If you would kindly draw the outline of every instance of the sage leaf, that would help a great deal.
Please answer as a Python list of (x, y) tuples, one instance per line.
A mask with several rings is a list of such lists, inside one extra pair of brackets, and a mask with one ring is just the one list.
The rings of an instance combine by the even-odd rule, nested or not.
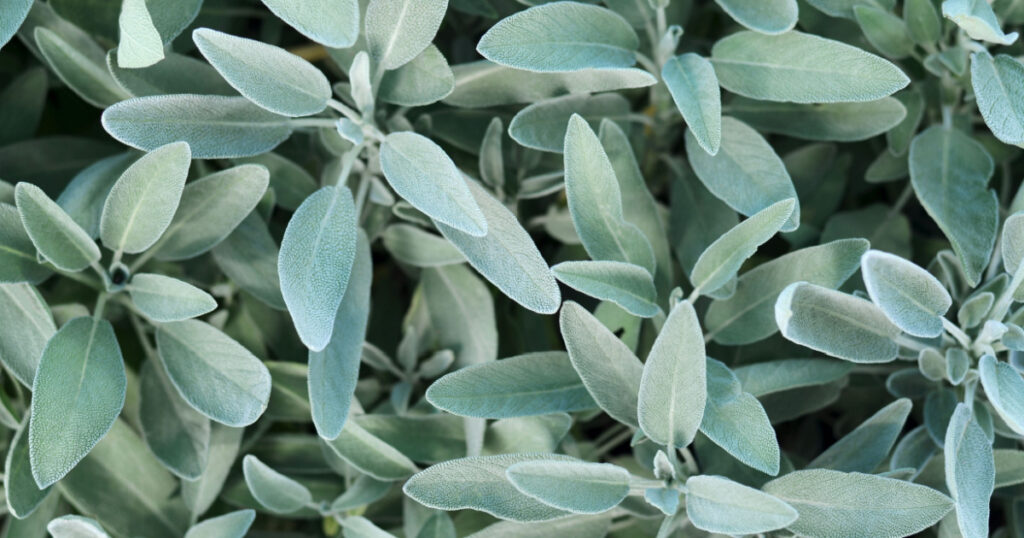
[(26, 387), (31, 388), (34, 380), (38, 363), (45, 347), (57, 329), (50, 311), (45, 301), (34, 287), (26, 283), (18, 284), (0, 284), (0, 361), (9, 373)]
[(467, 181), (470, 190), (487, 223), (486, 235), (480, 237), (461, 231), (442, 222), (434, 222), (443, 235), (465, 256), (471, 266), (506, 295), (525, 308), (538, 313), (547, 314), (556, 312), (562, 297), (553, 274), (531, 238), (513, 214), (475, 181)]
[(426, 398), (434, 406), (457, 415), (493, 419), (578, 411), (593, 408), (597, 406), (565, 352), (536, 352), (463, 368), (438, 379), (427, 389)]
[(638, 426), (638, 397), (645, 368), (627, 346), (590, 313), (574, 302), (566, 302), (562, 307), (559, 324), (572, 365), (595, 402), (613, 418), (628, 425)]
[(444, 510), (473, 509), (490, 514), (501, 519), (524, 522), (551, 520), (566, 516), (567, 512), (547, 505), (520, 492), (506, 478), (505, 472), (516, 463), (538, 461), (576, 461), (571, 458), (552, 454), (506, 454), (502, 455), (456, 459), (435, 465), (411, 477), (403, 487), (403, 492), (414, 500), (426, 506)]
[(787, 199), (771, 205), (729, 230), (707, 248), (698, 259), (690, 275), (690, 279), (695, 289), (695, 293), (711, 294), (718, 290), (734, 277), (744, 261), (755, 253), (757, 248), (777, 233), (786, 223), (796, 208), (796, 199)]
[(219, 495), (235, 460), (241, 441), (243, 429), (225, 426), (218, 423), (210, 423), (209, 449), (206, 466), (201, 476), (193, 481), (181, 481), (181, 492), (183, 500), (192, 514), (197, 517), (208, 509)]
[(163, 40), (155, 25), (144, 0), (123, 0), (119, 20), (120, 38), (117, 55), (117, 63), (120, 68), (144, 68), (161, 61), (164, 57)]
[(710, 532), (734, 535), (761, 533), (784, 528), (797, 520), (798, 514), (796, 510), (785, 502), (771, 495), (718, 476), (703, 475), (689, 477), (686, 482), (686, 513), (695, 527)]
[(362, 472), (378, 480), (387, 481), (394, 481), (403, 479), (418, 471), (414, 463), (395, 448), (364, 429), (356, 422), (352, 420), (347, 420), (340, 434), (336, 439), (326, 442), (331, 451), (350, 465)]
[(195, 480), (201, 477), (206, 466), (210, 449), (211, 433), (210, 421), (182, 399), (160, 364), (148, 359), (142, 367), (140, 375), (140, 387), (141, 399), (139, 410), (142, 434), (147, 445), (161, 462), (176, 475), (186, 480)]
[(583, 69), (629, 67), (636, 63), (635, 54), (639, 41), (635, 31), (621, 16), (606, 8), (573, 2), (556, 2), (544, 5), (539, 5), (507, 17), (495, 25), (482, 36), (476, 50), (489, 60), (512, 68), (543, 72), (564, 71), (578, 71)]
[(3, 47), (15, 34), (27, 16), (33, 4), (32, 0), (17, 0), (5, 4), (0, 12), (3, 16), (0, 21), (0, 47)]
[(1020, 373), (1007, 363), (997, 360), (991, 355), (985, 355), (979, 360), (978, 369), (983, 387), (990, 403), (1009, 428), (1016, 433), (1024, 435), (1024, 381), (1021, 377)]
[(358, 37), (360, 28), (360, 8), (358, 0), (318, 0), (311, 2), (295, 3), (288, 0), (260, 0), (268, 9), (303, 35), (310, 39), (328, 47), (339, 48), (347, 48), (353, 45)]
[(25, 229), (19, 212), (15, 206), (0, 202), (0, 283), (38, 283), (44, 280), (51, 274), (52, 270), (39, 263), (35, 246)]
[(1016, 41), (1018, 36), (1017, 32), (1006, 34), (1002, 30), (991, 5), (987, 1), (971, 0), (943, 0), (942, 5), (942, 15), (951, 20), (969, 35), (972, 39), (990, 42), (999, 45), (1009, 45)]
[(739, 378), (722, 363), (709, 357), (706, 364), (707, 386), (707, 399), (700, 427), (700, 431), (725, 451), (746, 465), (772, 476), (778, 475), (780, 467), (780, 450), (774, 429), (761, 403), (741, 385)]
[(824, 468), (847, 472), (861, 472), (868, 473), (874, 470), (885, 460), (901, 432), (912, 407), (910, 399), (902, 398), (881, 409), (835, 443), (808, 464), (806, 468)]
[(212, 250), (212, 256), (218, 267), (240, 287), (270, 307), (280, 310), (285, 310), (286, 306), (280, 290), (278, 268), (278, 248), (266, 225), (258, 215), (251, 214), (239, 224), (237, 228)]
[(625, 498), (629, 491), (630, 475), (625, 469), (611, 464), (549, 460), (535, 460), (516, 463), (507, 468), (505, 473), (511, 483), (521, 492), (548, 505), (574, 513), (593, 514), (604, 512), (616, 506)]
[(127, 152), (102, 159), (78, 173), (64, 189), (55, 201), (92, 238), (98, 237), (103, 206), (112, 186), (135, 160), (137, 156)]
[(880, 52), (887, 57), (896, 59), (905, 58), (913, 52), (914, 45), (906, 25), (902, 19), (885, 9), (870, 5), (854, 5), (854, 11), (855, 19), (869, 42)]
[(799, 388), (826, 384), (841, 379), (854, 368), (852, 364), (844, 361), (828, 359), (783, 359), (740, 366), (735, 369), (735, 374), (741, 382), (743, 390), (759, 397)]
[(15, 198), (22, 223), (38, 252), (57, 267), (69, 271), (80, 271), (99, 260), (100, 254), (99, 248), (92, 239), (57, 203), (52, 200), (39, 188), (29, 183), (20, 182), (15, 186)]
[(286, 116), (304, 116), (318, 113), (324, 109), (331, 95), (330, 85), (325, 76), (310, 63), (280, 48), (254, 40), (234, 36), (206, 28), (201, 28), (193, 31), (193, 40), (203, 55), (236, 90), (255, 104), (272, 112)]
[(989, 535), (989, 499), (993, 491), (995, 478), (994, 457), (991, 444), (968, 405), (959, 402), (949, 422), (945, 435), (944, 458), (945, 483), (956, 504), (956, 517), (960, 533), (966, 538), (981, 538)]
[(74, 515), (66, 515), (55, 519), (46, 524), (46, 529), (53, 538), (109, 538), (109, 536), (95, 520), (86, 517)]
[(106, 69), (104, 52), (89, 39), (88, 46), (80, 47), (78, 40), (72, 39), (73, 43), (69, 43), (63, 36), (45, 27), (37, 27), (34, 32), (35, 43), (46, 62), (62, 81), (88, 103), (98, 108), (104, 108), (132, 96), (120, 87)]
[(253, 496), (261, 505), (276, 513), (287, 514), (309, 505), (313, 502), (312, 494), (305, 486), (271, 468), (251, 454), (243, 457), (243, 470), (246, 484)]
[(586, 119), (592, 129), (599, 127), (599, 122), (606, 119), (614, 121), (624, 120), (629, 110), (628, 102), (619, 94), (610, 93), (598, 95), (568, 95), (534, 103), (522, 109), (510, 122), (508, 131), (511, 138), (523, 146), (544, 151), (560, 153), (564, 150), (570, 118), (576, 114)]
[(1001, 54), (993, 58), (987, 51), (978, 51), (971, 56), (971, 81), (978, 107), (988, 127), (997, 138), (1007, 144), (1018, 145), (1024, 144), (1024, 107), (1020, 104), (1024, 97), (1021, 88), (1024, 83), (1024, 64), (1009, 56)]
[(441, 147), (424, 136), (410, 132), (399, 132), (388, 135), (381, 146), (381, 167), (388, 182), (400, 196), (433, 219), (471, 236), (482, 237), (488, 233), (488, 222), (470, 191), (461, 173)]
[(127, 289), (136, 308), (153, 321), (162, 322), (180, 321), (200, 316), (214, 310), (217, 306), (216, 300), (208, 294), (195, 286), (174, 278), (152, 273), (140, 273), (133, 275)]
[(365, 35), (369, 53), (377, 65), (386, 70), (396, 69), (412, 60), (430, 45), (440, 25), (448, 6), (448, 0), (372, 0), (366, 10)]
[(723, 88), (743, 96), (761, 100), (803, 103), (823, 103), (871, 101), (890, 95), (908, 85), (909, 79), (898, 67), (879, 57), (847, 44), (809, 34), (794, 31), (772, 36), (743, 30), (720, 40), (712, 48), (712, 60), (719, 81)]
[(974, 285), (980, 281), (982, 271), (987, 264), (995, 242), (998, 226), (998, 204), (994, 192), (985, 187), (995, 168), (992, 159), (982, 145), (957, 129), (933, 126), (915, 137), (911, 143), (909, 160), (911, 183), (918, 199), (949, 240), (964, 269), (969, 284)]
[[(710, 155), (715, 155), (719, 150), (722, 134), (721, 99), (718, 81), (712, 64), (704, 58), (694, 53), (687, 53), (670, 59), (663, 67), (661, 75), (688, 127), (701, 147)], [(790, 0), (781, 0), (787, 4)]]
[(799, 514), (798, 519), (787, 527), (790, 531), (806, 536), (817, 537), (832, 536), (837, 534), (864, 535), (895, 538), (914, 534), (936, 523), (951, 510), (953, 503), (948, 497), (929, 487), (899, 480), (873, 475), (818, 469), (792, 472), (765, 484), (762, 489), (796, 509)]
[(4, 465), (4, 492), (8, 509), (15, 518), (24, 519), (37, 509), (50, 492), (50, 487), (40, 488), (33, 477), (29, 452), (28, 423), (27, 419), (15, 432), (7, 452)]
[(654, 317), (660, 310), (657, 304), (657, 294), (651, 274), (643, 268), (629, 263), (612, 261), (568, 261), (553, 266), (552, 270), (556, 278), (563, 283), (577, 290), (597, 298), (614, 302), (632, 314), (641, 317)]
[(184, 141), (189, 144), (194, 158), (201, 159), (241, 157), (255, 155), (271, 150), (291, 135), (292, 129), (286, 117), (269, 112), (240, 97), (178, 94), (174, 95), (157, 95), (125, 100), (107, 108), (102, 115), (102, 125), (112, 137), (132, 147), (149, 151), (176, 141)]
[(115, 257), (123, 252), (131, 254), (145, 251), (153, 245), (167, 229), (178, 206), (191, 161), (189, 144), (178, 142), (155, 149), (132, 164), (115, 183), (106, 199), (100, 221), (100, 237), (107, 248), (115, 251)]
[(920, 0), (908, 0), (903, 7), (903, 15), (907, 25), (907, 29), (910, 35), (915, 42), (922, 45), (934, 43), (941, 38), (941, 22), (934, 3), (930, 1)]
[(644, 365), (638, 396), (638, 421), (645, 434), (654, 441), (671, 449), (684, 447), (690, 444), (697, 432), (703, 418), (707, 395), (706, 365), (703, 334), (695, 311), (690, 303), (684, 301), (675, 307), (666, 320), (653, 345)]
[(952, 304), (952, 299), (939, 280), (918, 266), (897, 256), (876, 250), (870, 250), (862, 257), (861, 264), (862, 275), (869, 295), (872, 301), (879, 306), (889, 319), (901, 329), (911, 335), (928, 338), (940, 335), (943, 330), (942, 318)]
[(385, 247), (395, 259), (403, 263), (417, 267), (437, 267), (466, 262), (465, 257), (450, 243), (442, 237), (427, 232), (418, 227), (406, 224), (395, 224), (389, 226), (383, 231), (381, 238)]
[(809, 104), (767, 102), (738, 97), (729, 102), (730, 115), (763, 133), (776, 133), (806, 140), (847, 142), (863, 140), (894, 130), (907, 115), (907, 108), (895, 98), (889, 97), (866, 102)]
[[(278, 263), (282, 294), (302, 342), (312, 351), (322, 351), (331, 339), (336, 313), (346, 291), (356, 253), (357, 227), (354, 202), (348, 188), (342, 185), (323, 187), (307, 199), (292, 216), (282, 240)], [(322, 286), (326, 282), (331, 284), (327, 287)]]
[(127, 381), (121, 352), (111, 324), (105, 320), (82, 317), (70, 321), (52, 336), (40, 357), (33, 384), (29, 433), (29, 451), (32, 474), (40, 488), (45, 488), (63, 478), (109, 431), (124, 405)]
[(385, 102), (405, 106), (424, 106), (441, 100), (448, 96), (455, 88), (454, 75), (445, 58), (436, 46), (430, 45), (412, 60), (396, 70), (385, 73), (381, 80), (377, 98)]
[(804, 282), (798, 282), (787, 287), (779, 296), (775, 306), (775, 317), (782, 335), (792, 341), (835, 357), (859, 363), (871, 363), (888, 362), (897, 358), (898, 346), (894, 339), (900, 335), (900, 329), (890, 321), (880, 309), (870, 302), (844, 293)]
[(459, 367), (489, 362), (497, 359), (498, 347), (498, 337), (493, 299), (485, 284), (465, 265), (451, 265), (424, 270), (421, 276), (422, 293), (420, 297), (425, 303), (432, 331), (439, 347), (455, 350), (455, 365)]
[(335, 317), (331, 339), (322, 352), (309, 351), (308, 392), (313, 421), (319, 435), (326, 439), (334, 439), (340, 434), (347, 418), (358, 380), (359, 367), (370, 311), (370, 291), (373, 278), (373, 265), (368, 239), (361, 231), (357, 239), (355, 258), (349, 281)]
[(256, 511), (249, 509), (243, 509), (205, 520), (191, 527), (185, 535), (185, 538), (242, 538), (246, 535), (256, 516)]
[[(186, 55), (171, 52), (167, 52), (165, 58), (148, 67), (127, 69), (118, 66), (117, 48), (108, 52), (106, 61), (108, 69), (118, 84), (134, 96), (138, 97), (173, 94), (185, 94), (237, 96), (238, 92), (224, 80), (216, 70), (206, 62)], [(182, 72), (190, 73), (188, 77), (181, 77)]]
[[(735, 210), (744, 215), (750, 216), (775, 203), (791, 198), (796, 199), (797, 195), (791, 178), (782, 161), (763, 137), (749, 126), (731, 117), (723, 117), (722, 122), (722, 140), (720, 150), (714, 155), (710, 155), (700, 147), (694, 135), (690, 131), (686, 136), (686, 151), (694, 171), (708, 190)], [(781, 231), (794, 231), (800, 223), (799, 205), (793, 211)]]
[(267, 368), (251, 353), (231, 338), (209, 324), (194, 320), (187, 320), (159, 325), (156, 335), (159, 357), (171, 380), (183, 398), (199, 412), (216, 421), (229, 426), (243, 426), (253, 423), (265, 410), (270, 396), (271, 380)]

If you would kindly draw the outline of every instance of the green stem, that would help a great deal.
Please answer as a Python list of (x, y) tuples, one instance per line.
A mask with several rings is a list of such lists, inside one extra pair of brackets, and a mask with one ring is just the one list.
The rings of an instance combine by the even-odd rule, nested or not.
[(955, 338), (960, 345), (966, 349), (970, 349), (971, 340), (969, 336), (955, 324), (948, 320), (947, 318), (943, 317), (942, 322), (943, 326), (948, 333)]
[(328, 106), (339, 112), (347, 118), (356, 123), (362, 125), (364, 122), (364, 118), (354, 110), (341, 102), (334, 99), (328, 99)]
[(334, 128), (336, 127), (336, 120), (324, 118), (301, 118), (299, 119), (292, 119), (288, 122), (292, 127), (297, 127)]
[(989, 319), (997, 321), (1002, 321), (1012, 303), (1017, 290), (1024, 282), (1024, 262), (1017, 269), (1009, 285), (1001, 293), (992, 310)]
[(138, 316), (132, 313), (129, 317), (133, 328), (139, 341), (143, 348), (147, 357), (154, 360), (157, 356), (157, 352), (150, 342), (144, 326)]
[(598, 458), (615, 448), (623, 442), (632, 437), (633, 433), (628, 428), (622, 432), (616, 435), (604, 443), (596, 447), (592, 455), (593, 458)]
[(93, 315), (94, 319), (101, 319), (102, 317), (109, 294), (106, 291), (99, 293), (96, 304), (93, 310)]

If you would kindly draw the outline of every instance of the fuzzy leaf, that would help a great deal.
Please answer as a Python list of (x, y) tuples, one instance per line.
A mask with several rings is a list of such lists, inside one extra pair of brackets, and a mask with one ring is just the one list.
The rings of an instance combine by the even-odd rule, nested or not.
[(771, 495), (718, 476), (704, 475), (690, 477), (686, 482), (686, 512), (694, 526), (699, 529), (711, 532), (734, 535), (762, 533), (786, 527), (797, 520), (798, 515), (795, 509), (786, 503)]
[(902, 398), (884, 407), (859, 425), (809, 463), (806, 468), (824, 468), (847, 472), (861, 472), (868, 473), (875, 470), (887, 457), (903, 427), (912, 407), (910, 399)]
[(253, 455), (247, 455), (243, 460), (243, 470), (246, 484), (255, 499), (263, 506), (275, 513), (285, 514), (297, 511), (313, 502), (312, 494), (307, 488), (298, 482), (272, 469)]
[(1024, 144), (1024, 81), (1024, 64), (1012, 57), (1004, 54), (997, 55), (994, 59), (987, 51), (980, 51), (973, 54), (971, 60), (971, 81), (978, 107), (988, 127), (997, 138), (1007, 144), (1018, 145)]
[(643, 268), (629, 263), (613, 261), (569, 261), (553, 266), (552, 270), (559, 281), (579, 291), (600, 299), (614, 302), (632, 314), (641, 317), (654, 317), (660, 310), (657, 304), (657, 294), (651, 274)]
[(122, 68), (144, 68), (161, 61), (164, 57), (163, 40), (160, 35), (147, 8), (145, 0), (123, 0), (119, 19), (120, 39), (117, 51), (117, 65)]
[(736, 375), (720, 362), (709, 358), (707, 362), (707, 401), (699, 430), (716, 444), (741, 462), (773, 477), (780, 472), (780, 452), (776, 435), (768, 416), (759, 401), (742, 386)]
[(80, 271), (99, 260), (101, 255), (98, 247), (92, 239), (57, 203), (52, 200), (39, 188), (33, 184), (21, 182), (15, 186), (15, 198), (22, 223), (38, 252), (57, 267), (69, 271)]
[(359, 1), (355, 0), (317, 0), (298, 3), (290, 0), (260, 0), (273, 13), (306, 37), (328, 47), (345, 48), (352, 46), (358, 37), (360, 29)]
[(968, 405), (958, 404), (946, 430), (944, 452), (945, 483), (956, 504), (956, 517), (961, 535), (965, 538), (986, 538), (989, 534), (989, 503), (993, 490), (995, 478), (994, 458), (991, 444)]
[(4, 466), (4, 492), (6, 499), (6, 505), (11, 514), (16, 518), (23, 519), (37, 509), (50, 492), (50, 487), (40, 488), (33, 477), (29, 452), (29, 444), (28, 425), (27, 420), (21, 427), (16, 430), (8, 448)]
[(538, 460), (516, 463), (509, 467), (505, 473), (511, 483), (521, 492), (548, 505), (575, 513), (592, 514), (604, 512), (616, 506), (625, 498), (629, 491), (630, 474), (624, 469), (610, 464), (551, 460)]
[(211, 438), (210, 421), (184, 401), (168, 377), (163, 367), (157, 361), (147, 360), (141, 368), (139, 390), (141, 394), (139, 412), (142, 433), (147, 445), (153, 453), (169, 470), (186, 480), (200, 479), (207, 464)]
[(763, 133), (776, 133), (807, 140), (852, 142), (867, 139), (894, 129), (907, 116), (907, 109), (896, 98), (888, 97), (872, 101), (848, 103), (804, 104), (768, 102), (738, 97), (729, 102), (729, 111), (731, 115)]
[(1010, 429), (1020, 435), (1024, 435), (1024, 380), (1019, 372), (1009, 364), (997, 360), (991, 355), (985, 355), (979, 360), (978, 371), (987, 397), (992, 406)]
[(952, 300), (948, 292), (937, 279), (925, 270), (912, 263), (897, 256), (872, 249), (862, 257), (861, 264), (862, 276), (869, 295), (874, 303), (878, 305), (889, 319), (904, 331), (912, 335), (922, 337), (935, 337), (941, 334), (943, 330), (942, 318), (952, 304)]
[(153, 321), (162, 322), (180, 321), (203, 315), (212, 311), (218, 306), (216, 300), (204, 291), (181, 280), (157, 274), (139, 273), (133, 276), (127, 288), (134, 304), (139, 310)]
[[(712, 64), (704, 58), (694, 53), (687, 53), (671, 59), (663, 66), (661, 75), (687, 125), (701, 147), (710, 155), (715, 155), (719, 150), (722, 134), (721, 98), (718, 81)], [(781, 0), (786, 3), (791, 0)]]
[(973, 39), (990, 42), (999, 45), (1009, 45), (1016, 41), (1019, 33), (1013, 32), (1007, 34), (1003, 32), (991, 5), (985, 0), (943, 0), (942, 5), (943, 16), (953, 21)]
[(242, 538), (246, 535), (256, 516), (256, 512), (251, 509), (245, 509), (232, 512), (205, 520), (191, 527), (185, 535), (185, 538)]
[(412, 60), (431, 44), (448, 7), (448, 0), (372, 0), (366, 10), (365, 33), (369, 54), (382, 69), (390, 70), (398, 68)]

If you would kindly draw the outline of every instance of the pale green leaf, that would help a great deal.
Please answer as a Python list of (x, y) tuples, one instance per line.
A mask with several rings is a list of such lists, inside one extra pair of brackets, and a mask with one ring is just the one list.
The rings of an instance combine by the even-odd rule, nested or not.
[(5, 2), (0, 8), (0, 24), (0, 47), (3, 47), (15, 34), (27, 16), (33, 4), (32, 0), (13, 0), (15, 1)]
[(971, 81), (978, 107), (988, 127), (997, 138), (1007, 144), (1018, 145), (1024, 144), (1024, 91), (1024, 64), (1012, 57), (1004, 54), (997, 55), (994, 59), (987, 51), (978, 51), (971, 56)]
[(359, 35), (360, 27), (360, 6), (358, 0), (319, 0), (296, 2), (292, 0), (260, 0), (268, 9), (302, 34), (312, 40), (331, 48), (347, 48), (354, 44)]
[(186, 480), (195, 480), (201, 477), (206, 466), (210, 448), (211, 432), (210, 421), (181, 398), (162, 366), (157, 361), (147, 360), (142, 367), (140, 374), (139, 390), (141, 397), (139, 408), (142, 435), (153, 454), (172, 472)]
[(454, 75), (445, 58), (436, 46), (430, 45), (412, 60), (394, 71), (389, 71), (382, 77), (377, 98), (385, 102), (405, 106), (424, 106), (441, 100), (451, 94), (455, 87)]
[(185, 538), (244, 538), (253, 522), (256, 516), (255, 510), (243, 509), (205, 520), (191, 527), (185, 535)]
[(606, 120), (621, 121), (629, 114), (629, 103), (620, 95), (613, 92), (599, 95), (569, 95), (534, 103), (518, 112), (510, 123), (508, 131), (511, 138), (523, 146), (544, 151), (560, 153), (564, 150), (570, 118), (574, 115), (582, 116), (590, 125), (591, 129), (599, 128), (599, 122)]
[(255, 164), (264, 166), (270, 174), (269, 188), (273, 190), (276, 198), (275, 204), (290, 211), (296, 210), (306, 198), (314, 193), (320, 184), (303, 168), (292, 160), (272, 152), (250, 157), (233, 159), (236, 164)]
[(68, 322), (49, 340), (40, 358), (33, 385), (29, 429), (29, 450), (32, 474), (40, 487), (47, 487), (64, 477), (109, 431), (124, 405), (127, 381), (121, 352), (111, 324), (105, 320), (82, 317)]
[(934, 337), (940, 335), (943, 330), (942, 318), (952, 304), (952, 300), (948, 292), (936, 278), (927, 271), (900, 257), (877, 250), (871, 250), (862, 257), (861, 264), (862, 277), (871, 300), (878, 305), (890, 320), (904, 331), (912, 335), (922, 337)]
[(978, 371), (988, 399), (992, 406), (1010, 429), (1020, 435), (1024, 435), (1024, 380), (1019, 372), (1009, 364), (997, 360), (991, 355), (984, 355), (978, 363)]
[(385, 247), (398, 262), (418, 267), (437, 267), (466, 262), (465, 258), (453, 245), (443, 238), (425, 231), (418, 227), (407, 224), (394, 224), (387, 227), (380, 236)]
[(744, 390), (758, 397), (765, 396), (793, 389), (827, 384), (842, 378), (855, 368), (849, 362), (827, 359), (783, 359), (781, 360), (769, 361), (737, 367), (734, 371), (741, 382)]
[(123, 0), (120, 15), (118, 20), (120, 35), (117, 52), (117, 65), (122, 68), (142, 68), (150, 66), (164, 59), (163, 39), (155, 26), (148, 9), (145, 0)]
[(1013, 449), (994, 449), (995, 478), (994, 487), (999, 488), (1024, 483), (1024, 451)]
[(689, 477), (686, 482), (686, 513), (695, 527), (710, 532), (734, 535), (757, 534), (784, 528), (797, 520), (798, 514), (796, 510), (785, 502), (771, 495), (719, 476), (705, 475)]
[(218, 244), (212, 251), (213, 258), (217, 265), (235, 284), (272, 308), (284, 310), (286, 306), (280, 290), (278, 268), (278, 248), (266, 225), (257, 214), (253, 213), (244, 219), (232, 233)]
[(993, 491), (995, 478), (995, 469), (993, 451), (990, 442), (973, 414), (969, 405), (960, 403), (949, 422), (945, 437), (944, 457), (945, 483), (956, 504), (956, 516), (961, 535), (965, 538), (984, 538), (989, 536), (989, 525), (990, 497)]
[(766, 34), (779, 34), (793, 29), (797, 21), (798, 7), (796, 0), (769, 0), (765, 1), (735, 0), (715, 0), (736, 22), (749, 29)]
[(931, 44), (939, 40), (941, 36), (941, 22), (933, 0), (906, 0), (903, 7), (903, 15), (909, 34), (915, 42), (922, 45)]
[(775, 432), (767, 415), (760, 402), (742, 386), (737, 376), (719, 361), (708, 358), (707, 363), (707, 400), (701, 424), (700, 431), (725, 451), (743, 463), (764, 473), (774, 476), (780, 472), (780, 451)]
[[(112, 49), (107, 55), (107, 67), (119, 85), (136, 97), (173, 94), (185, 94), (237, 96), (238, 92), (211, 66), (206, 61), (169, 51), (164, 59), (149, 67), (128, 69), (117, 66), (117, 49)], [(188, 72), (188, 76), (181, 75)]]
[(65, 515), (51, 521), (46, 525), (46, 529), (53, 538), (109, 538), (109, 536), (95, 520), (86, 517), (74, 515)]
[(22, 223), (39, 254), (59, 268), (69, 271), (80, 271), (101, 258), (99, 248), (92, 239), (57, 203), (52, 200), (38, 187), (29, 183), (19, 182), (15, 188), (15, 198)]
[(889, 58), (900, 59), (908, 56), (914, 51), (914, 45), (906, 25), (903, 20), (888, 10), (869, 5), (855, 5), (854, 10), (855, 18), (866, 38), (878, 51)]
[(1012, 275), (1017, 271), (1024, 257), (1024, 213), (1018, 212), (1007, 217), (1004, 222), (1000, 244), (1002, 259), (1006, 272)]
[(210, 507), (219, 495), (222, 489), (234, 462), (240, 445), (244, 429), (225, 426), (218, 423), (210, 423), (209, 450), (206, 467), (200, 477), (194, 481), (181, 481), (181, 496), (194, 517), (198, 517)]
[(899, 68), (886, 60), (845, 43), (795, 31), (773, 36), (743, 30), (720, 40), (712, 48), (712, 59), (718, 79), (723, 88), (743, 96), (761, 100), (806, 103), (826, 103), (876, 100), (889, 95), (908, 85), (909, 79)]
[(64, 189), (56, 200), (58, 205), (93, 238), (98, 237), (103, 206), (110, 190), (126, 169), (136, 160), (137, 156), (129, 151), (99, 160), (78, 173)]
[(1003, 32), (997, 19), (992, 7), (987, 0), (943, 0), (942, 5), (942, 15), (955, 23), (973, 39), (993, 43), (999, 45), (1009, 45), (1016, 41), (1019, 33), (1013, 32), (1007, 34)]
[(194, 320), (161, 324), (155, 334), (160, 358), (171, 380), (183, 398), (197, 410), (213, 420), (232, 426), (243, 426), (253, 423), (265, 410), (270, 396), (271, 382), (268, 370), (257, 357), (219, 330), (206, 323)]
[[(687, 125), (702, 148), (710, 155), (715, 155), (719, 149), (722, 135), (721, 98), (718, 82), (712, 63), (693, 52), (671, 58), (663, 67), (661, 75)], [(796, 5), (793, 1), (794, 15)], [(792, 0), (781, 0), (786, 3)]]
[(607, 511), (619, 504), (629, 492), (630, 475), (625, 469), (611, 464), (541, 459), (517, 463), (510, 466), (505, 473), (511, 483), (521, 492), (550, 506), (575, 513), (594, 514)]
[(398, 68), (412, 60), (430, 45), (443, 19), (448, 6), (448, 0), (372, 0), (366, 10), (365, 23), (365, 35), (370, 56), (381, 69), (390, 70)]
[(38, 283), (44, 280), (52, 274), (52, 270), (39, 263), (38, 255), (30, 237), (26, 232), (19, 213), (15, 206), (0, 202), (0, 283), (19, 283), (23, 282)]
[(50, 487), (39, 488), (33, 476), (30, 462), (28, 424), (27, 420), (16, 430), (7, 450), (4, 466), (4, 492), (6, 499), (6, 507), (15, 518), (24, 519), (38, 508), (50, 492)]
[(273, 512), (284, 514), (296, 511), (311, 504), (313, 500), (311, 492), (302, 484), (274, 470), (261, 461), (257, 457), (250, 454), (243, 457), (243, 470), (246, 484), (255, 499), (262, 505)]
[(731, 115), (763, 133), (776, 133), (807, 140), (852, 142), (870, 138), (895, 128), (907, 115), (906, 108), (896, 99), (889, 97), (867, 102), (810, 104), (768, 102), (738, 97), (729, 102), (729, 111)]
[(132, 164), (115, 183), (106, 199), (100, 221), (100, 235), (105, 247), (118, 253), (138, 253), (146, 250), (156, 242), (168, 227), (178, 206), (191, 161), (190, 149), (187, 143), (177, 142), (153, 150)]
[(132, 96), (118, 85), (106, 68), (105, 53), (90, 39), (87, 47), (79, 47), (78, 41), (70, 43), (61, 35), (45, 27), (39, 26), (34, 31), (35, 42), (49, 66), (67, 86), (74, 90), (83, 100), (98, 108), (104, 108)]
[(47, 343), (56, 331), (54, 320), (46, 303), (36, 289), (26, 282), (17, 284), (0, 284), (0, 361), (8, 372), (26, 387), (31, 388), (40, 358)]
[(638, 395), (638, 421), (645, 434), (654, 441), (670, 448), (683, 448), (691, 443), (703, 419), (707, 395), (706, 360), (702, 330), (695, 311), (689, 302), (683, 301), (678, 304), (669, 315), (661, 329), (645, 362)]
[(203, 315), (216, 309), (217, 303), (214, 298), (202, 290), (186, 282), (174, 278), (152, 273), (140, 273), (133, 275), (127, 289), (136, 308), (153, 321), (162, 322), (180, 321)]
[(575, 2), (556, 2), (533, 7), (510, 16), (491, 27), (481, 38), (476, 51), (491, 61), (514, 68), (540, 72), (575, 71), (596, 68), (630, 67), (636, 62), (635, 53), (639, 43), (636, 33), (626, 20), (609, 9)]
[(908, 399), (902, 398), (884, 407), (859, 425), (852, 431), (841, 438), (808, 464), (806, 468), (824, 468), (847, 472), (860, 472), (869, 473), (875, 470), (887, 457), (901, 431), (912, 408), (912, 402)]
[(628, 263), (615, 261), (568, 261), (553, 266), (552, 270), (559, 281), (579, 291), (596, 298), (613, 302), (632, 314), (641, 317), (654, 317), (660, 310), (657, 303), (657, 294), (654, 283), (649, 272), (642, 267)]
[(411, 460), (389, 444), (364, 429), (356, 422), (352, 420), (347, 420), (338, 438), (325, 442), (331, 451), (350, 465), (362, 472), (378, 480), (391, 481), (401, 480), (417, 472), (417, 468)]
[(492, 293), (485, 284), (465, 265), (450, 265), (437, 268), (425, 269), (421, 275), (422, 298), (429, 316), (432, 331), (438, 347), (455, 350), (455, 364), (459, 367), (489, 362), (497, 358), (498, 337)]

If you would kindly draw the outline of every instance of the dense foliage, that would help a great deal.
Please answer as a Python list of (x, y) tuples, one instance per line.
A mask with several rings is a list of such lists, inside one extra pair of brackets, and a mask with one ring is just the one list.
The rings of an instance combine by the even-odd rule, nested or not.
[(7, 537), (529, 537), (757, 535), (779, 537), (1024, 536), (1024, 194), (1019, 182), (1024, 142), (1024, 66), (1015, 25), (1024, 24), (1024, 0), (602, 0), (0, 0), (0, 422)]

